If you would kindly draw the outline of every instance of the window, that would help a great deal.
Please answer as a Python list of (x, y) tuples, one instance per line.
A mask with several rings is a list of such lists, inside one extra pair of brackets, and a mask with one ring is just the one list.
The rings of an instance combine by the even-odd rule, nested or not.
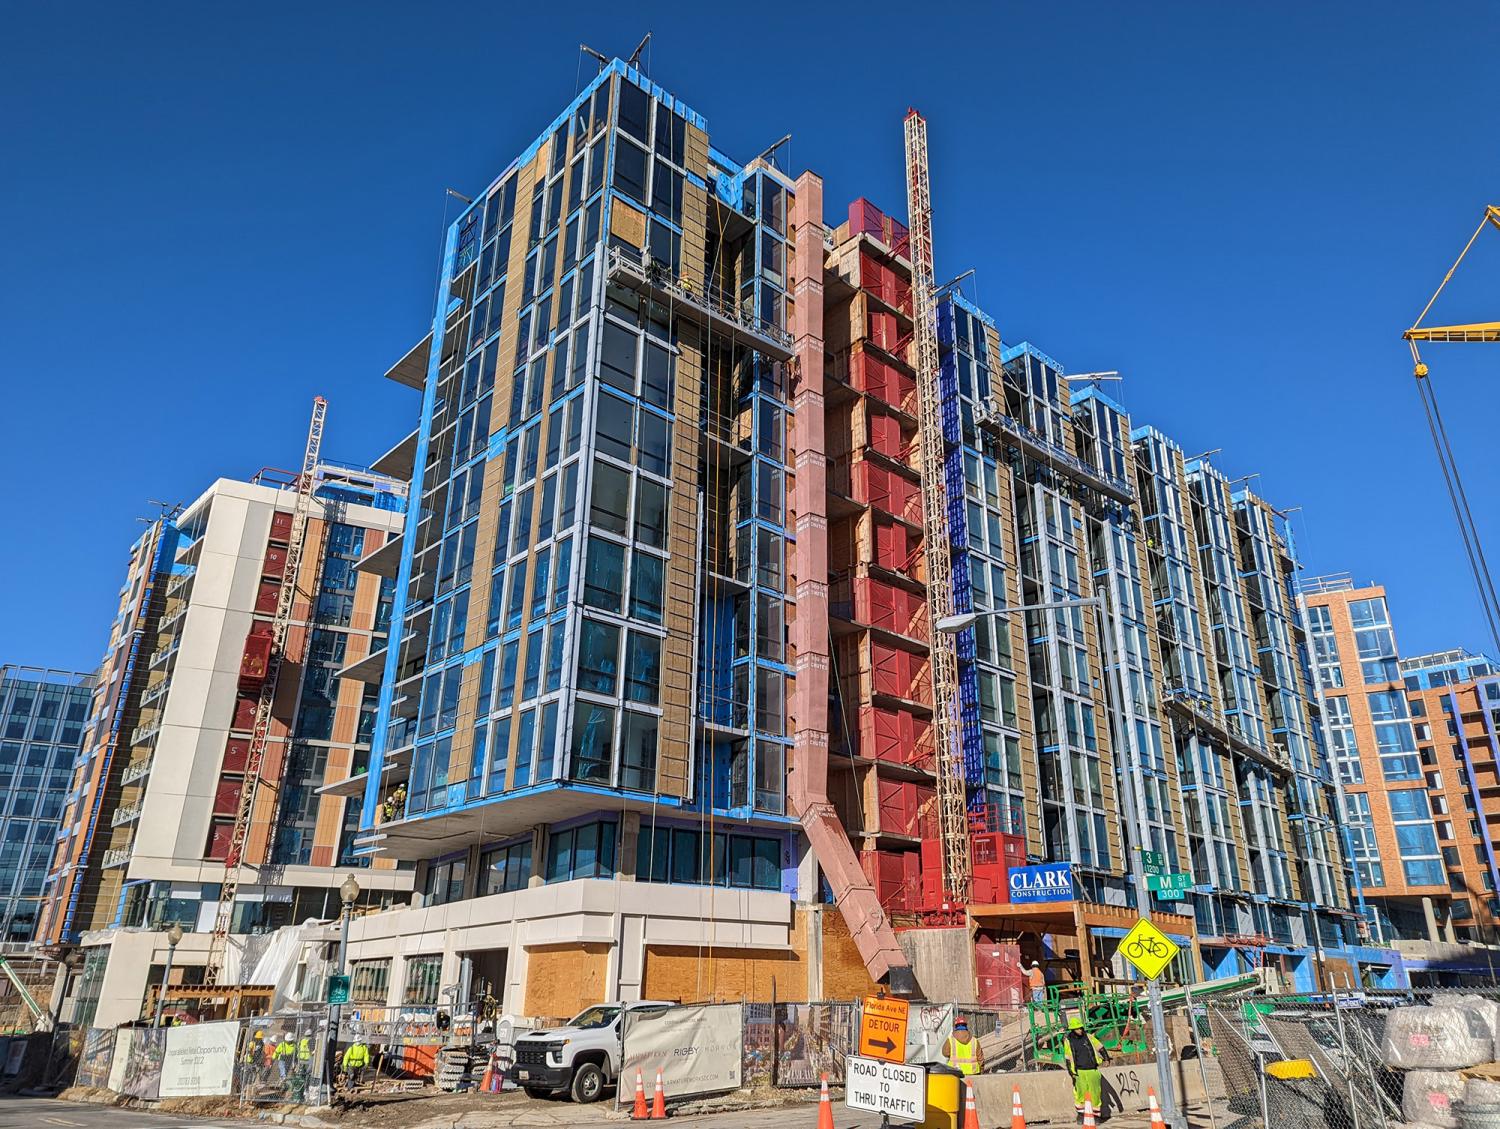
[[(667, 504), (667, 487), (642, 477), (637, 483), (636, 509), (634, 535), (636, 541), (654, 548), (663, 548), (665, 543)], [(623, 528), (617, 531), (624, 533)]]
[(597, 399), (596, 442), (598, 451), (624, 462), (632, 460), (635, 407), (632, 403), (602, 390)]
[(577, 674), (577, 686), (580, 690), (613, 696), (617, 693), (620, 628), (590, 618), (581, 621)]
[(590, 511), (590, 522), (593, 526), (622, 536), (628, 533), (628, 526), (631, 477), (630, 472), (603, 461), (595, 460)]
[(761, 732), (773, 735), (782, 735), (785, 730), (785, 676), (779, 671), (764, 667), (756, 667), (756, 728)]
[(636, 876), (639, 881), (702, 884), (708, 875), (712, 885), (778, 891), (781, 887), (781, 846), (777, 840), (758, 836), (714, 834), (708, 837), (695, 830), (659, 826), (649, 829), (643, 826), (637, 851)]
[(637, 551), (632, 559), (630, 616), (655, 624), (661, 624), (663, 615), (663, 600), (664, 560), (648, 553)]
[(460, 900), (464, 897), (464, 890), (466, 875), (466, 861), (460, 858), (451, 861), (429, 864), (424, 890), (428, 905), (437, 906)]
[(435, 1006), (439, 1003), (442, 960), (442, 955), (425, 955), (405, 958), (405, 977), (402, 1003), (407, 1006)]
[(622, 79), (619, 86), (618, 124), (620, 129), (646, 144), (649, 137), (648, 131), (650, 110), (650, 98), (643, 90), (629, 81)]
[(673, 396), (675, 359), (672, 353), (648, 340), (645, 350), (640, 397), (648, 403), (666, 410), (671, 410)]
[(622, 740), (621, 787), (646, 792), (654, 792), (658, 741), (659, 719), (653, 715), (627, 711), (624, 715)]
[(635, 332), (606, 318), (601, 339), (600, 381), (629, 393), (634, 393), (636, 388), (636, 360), (638, 336)]
[(585, 568), (583, 602), (589, 606), (612, 612), (620, 612), (624, 583), (624, 547), (599, 537), (590, 537), (588, 544), (587, 564)]
[(353, 962), (351, 970), (350, 1002), (357, 1005), (384, 1006), (388, 1003), (388, 992), (391, 963), (390, 959), (360, 960)]
[(645, 182), (646, 178), (646, 151), (620, 136), (616, 146), (613, 184), (617, 190), (639, 202), (644, 202), (646, 198)]
[[(629, 634), (626, 661), (625, 689), (627, 700), (653, 705), (659, 702), (661, 641), (659, 637), (632, 630)], [(581, 683), (583, 679), (582, 663), (580, 663), (580, 689), (589, 689)], [(611, 678), (611, 690), (602, 692), (613, 693), (613, 681)]]
[(531, 874), (531, 861), (532, 845), (530, 839), (504, 847), (499, 847), (483, 852), (480, 857), (482, 881), (482, 894), (488, 895), (519, 890), (527, 887)]
[(777, 743), (765, 741), (756, 741), (755, 792), (754, 806), (759, 811), (782, 815), (785, 807), (785, 747)]
[(643, 470), (666, 477), (669, 473), (670, 424), (663, 418), (648, 410), (640, 412), (639, 427), (639, 464)]
[(587, 878), (610, 878), (614, 873), (616, 825), (612, 822), (599, 822), (550, 833), (545, 880), (551, 882)]
[(575, 704), (571, 745), (571, 775), (573, 780), (588, 783), (609, 784), (613, 768), (615, 709), (581, 701)]

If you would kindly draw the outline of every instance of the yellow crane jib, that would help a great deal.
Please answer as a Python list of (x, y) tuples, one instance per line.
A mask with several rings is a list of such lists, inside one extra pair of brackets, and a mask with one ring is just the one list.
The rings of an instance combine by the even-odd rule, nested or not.
[(1500, 206), (1489, 205), (1476, 229), (1411, 328), (1403, 333), (1403, 339), (1408, 342), (1413, 358), (1415, 376), (1420, 380), (1428, 375), (1427, 366), (1420, 360), (1417, 342), (1454, 343), (1500, 342), (1500, 322), (1485, 322), (1455, 325), (1425, 327), (1421, 324), (1481, 233), (1488, 224), (1500, 230)]

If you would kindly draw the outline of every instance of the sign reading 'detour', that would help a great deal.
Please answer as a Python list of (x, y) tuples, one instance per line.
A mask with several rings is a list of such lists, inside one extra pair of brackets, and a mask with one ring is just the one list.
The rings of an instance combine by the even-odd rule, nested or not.
[(1070, 862), (1010, 868), (1008, 879), (1011, 904), (1019, 904), (1075, 900)]

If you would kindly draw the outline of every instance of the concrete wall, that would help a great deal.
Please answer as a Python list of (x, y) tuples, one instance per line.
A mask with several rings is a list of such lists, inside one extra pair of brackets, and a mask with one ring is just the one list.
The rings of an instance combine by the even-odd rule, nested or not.
[(504, 948), (507, 968), (501, 1009), (525, 1015), (558, 1016), (603, 999), (760, 1000), (849, 999), (875, 990), (840, 915), (820, 906), (798, 906), (784, 893), (622, 881), (577, 880), (428, 907), (394, 910), (357, 919), (350, 926), (350, 960), (391, 959), (387, 1004), (403, 1001), (407, 957), (441, 954), (443, 986), (458, 984), (463, 953)]
[[(980, 1125), (995, 1126), (1010, 1124), (1013, 1087), (1019, 1086), (1027, 1123), (1075, 1123), (1072, 1084), (1068, 1072), (1060, 1068), (1018, 1073), (982, 1075), (975, 1079), (974, 1088)], [(1102, 1070), (1107, 1107), (1111, 1113), (1145, 1111), (1148, 1107), (1148, 1088), (1154, 1088), (1159, 1098), (1163, 1091), (1155, 1063), (1106, 1067)], [(1177, 1099), (1195, 1104), (1206, 1096), (1224, 1097), (1223, 1078), (1214, 1062), (1205, 1060), (1200, 1071), (1199, 1061), (1173, 1062)]]

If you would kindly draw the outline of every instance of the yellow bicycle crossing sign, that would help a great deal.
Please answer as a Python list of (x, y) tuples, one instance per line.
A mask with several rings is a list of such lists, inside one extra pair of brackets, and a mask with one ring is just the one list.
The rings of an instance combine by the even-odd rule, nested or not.
[(1146, 918), (1141, 918), (1120, 943), (1119, 953), (1149, 980), (1157, 979), (1180, 951), (1180, 947)]

